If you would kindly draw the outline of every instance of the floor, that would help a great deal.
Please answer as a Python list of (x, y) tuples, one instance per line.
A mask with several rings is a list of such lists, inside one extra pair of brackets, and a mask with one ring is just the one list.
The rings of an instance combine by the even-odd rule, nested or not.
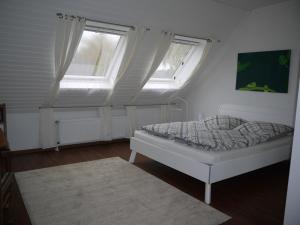
[[(232, 217), (233, 218), (223, 225), (281, 225), (283, 221), (284, 210), (288, 179), (289, 166), (289, 162), (283, 162), (278, 164), (220, 182), (212, 185), (212, 206)], [(66, 149), (59, 152), (50, 151), (46, 152), (31, 153), (13, 156), (12, 161), (12, 165), (13, 171), (21, 171), (53, 166), (118, 156), (127, 160), (130, 154), (129, 143), (127, 142), (116, 143), (85, 147), (79, 147), (70, 149)], [(183, 191), (202, 201), (204, 196), (204, 183), (138, 154), (135, 165)], [(31, 225), (20, 194), (17, 185), (14, 183), (13, 192), (13, 207), (12, 216), (14, 219), (14, 224), (21, 225)]]

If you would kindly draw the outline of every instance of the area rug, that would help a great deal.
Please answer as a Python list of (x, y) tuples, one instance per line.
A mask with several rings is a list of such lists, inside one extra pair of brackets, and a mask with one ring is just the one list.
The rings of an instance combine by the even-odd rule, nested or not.
[(33, 225), (216, 225), (227, 221), (230, 217), (181, 191), (159, 179), (151, 175), (122, 159), (116, 157), (105, 159), (66, 165), (16, 173), (16, 178), (27, 210)]

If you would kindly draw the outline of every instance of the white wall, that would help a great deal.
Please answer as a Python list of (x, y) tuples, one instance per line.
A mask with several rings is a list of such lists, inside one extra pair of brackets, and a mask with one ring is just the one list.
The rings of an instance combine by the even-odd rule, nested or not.
[(11, 149), (13, 150), (28, 149), (38, 148), (39, 146), (39, 114), (37, 113), (8, 113), (7, 116), (8, 141)]
[[(39, 137), (39, 113), (8, 113), (7, 117), (8, 129), (8, 139), (10, 146), (11, 150), (20, 150), (33, 149), (40, 148)], [(112, 139), (124, 138), (128, 138), (128, 125), (126, 111), (123, 109), (114, 109), (112, 112)], [(70, 120), (94, 118), (98, 118), (98, 113), (96, 109), (77, 109), (76, 111), (68, 109), (60, 110), (56, 109), (55, 112), (55, 120)], [(158, 123), (160, 120), (160, 107), (137, 107), (137, 123), (138, 127), (148, 124), (154, 123)], [(176, 111), (172, 111), (171, 115), (171, 121), (178, 121), (182, 119), (184, 112)], [(69, 137), (73, 140), (78, 136), (78, 132), (69, 129)], [(86, 128), (88, 127), (82, 127), (82, 131)], [(71, 138), (73, 134), (74, 138)]]
[[(274, 5), (256, 10), (249, 14), (247, 18), (241, 22), (226, 43), (225, 43), (217, 61), (212, 61), (207, 70), (200, 74), (198, 81), (193, 84), (189, 93), (186, 93), (192, 107), (191, 112), (191, 118), (196, 119), (199, 112), (203, 112), (206, 116), (216, 114), (219, 105), (224, 103), (271, 107), (272, 108), (282, 108), (293, 112), (295, 108), (298, 81), (299, 77), (298, 70), (299, 70), (300, 28), (300, 1), (289, 1), (284, 3)], [(288, 94), (235, 91), (237, 60), (237, 53), (246, 52), (276, 50), (282, 49), (292, 49), (292, 54), (290, 72), (289, 90)]]
[(288, 189), (287, 197), (285, 214), (284, 225), (299, 225), (300, 223), (300, 216), (299, 212), (300, 206), (300, 196), (299, 192), (300, 188), (300, 175), (299, 171), (300, 159), (300, 92), (299, 90), (296, 117), (295, 129), (293, 147), (291, 159), (291, 164), (290, 169)]

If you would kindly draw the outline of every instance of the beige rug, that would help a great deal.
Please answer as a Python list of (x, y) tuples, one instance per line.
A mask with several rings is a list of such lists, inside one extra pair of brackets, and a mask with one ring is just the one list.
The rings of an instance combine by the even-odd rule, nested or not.
[(35, 170), (16, 173), (16, 178), (28, 212), (33, 225), (216, 225), (227, 221), (230, 217), (192, 197), (188, 195), (120, 158), (109, 158), (100, 160), (79, 163)]

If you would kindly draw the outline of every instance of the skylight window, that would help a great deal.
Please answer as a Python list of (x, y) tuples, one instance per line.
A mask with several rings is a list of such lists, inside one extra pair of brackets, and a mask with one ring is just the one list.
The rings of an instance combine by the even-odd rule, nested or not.
[(202, 59), (203, 54), (207, 41), (202, 39), (192, 38), (181, 36), (175, 35), (174, 39), (169, 48), (166, 54), (158, 67), (151, 77), (148, 81), (143, 88), (143, 90), (150, 89), (158, 89), (163, 90), (174, 89), (180, 89), (189, 78), (193, 75), (194, 71), (197, 67)]
[(107, 71), (117, 47), (118, 43), (120, 39), (120, 35), (104, 33), (102, 32), (88, 31), (84, 31), (80, 42), (74, 57), (66, 73), (66, 76), (70, 75), (73, 76), (96, 76), (105, 77)]
[(124, 46), (124, 34), (130, 29), (127, 27), (116, 25), (100, 23), (91, 21), (87, 21), (86, 28), (82, 35), (80, 42), (69, 67), (63, 79), (60, 83), (60, 88), (65, 89), (108, 89), (112, 88), (112, 83), (116, 73), (120, 64), (120, 59), (123, 55), (119, 52)]

